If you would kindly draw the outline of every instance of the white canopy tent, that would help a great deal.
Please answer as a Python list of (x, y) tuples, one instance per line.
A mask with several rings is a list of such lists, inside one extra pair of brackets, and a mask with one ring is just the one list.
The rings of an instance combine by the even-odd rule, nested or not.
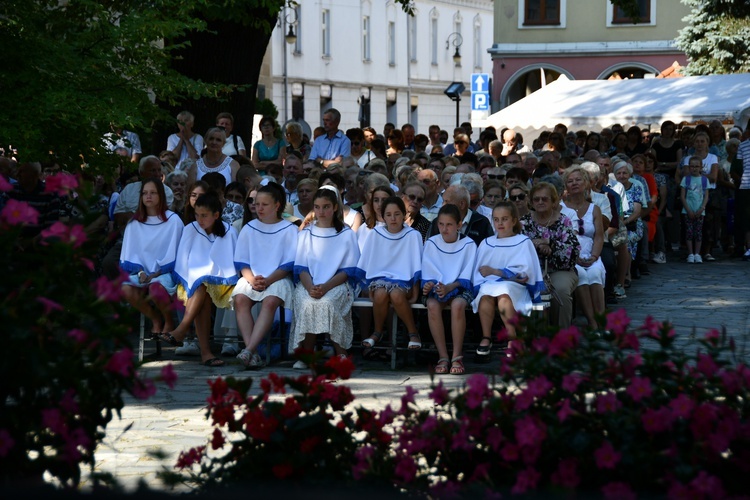
[(662, 121), (670, 120), (676, 123), (714, 120), (730, 121), (745, 129), (750, 118), (750, 74), (734, 74), (661, 79), (595, 80), (570, 80), (563, 75), (559, 79), (515, 103), (488, 117), (481, 127), (493, 126), (498, 130), (508, 127), (522, 133), (528, 145), (542, 130), (552, 130), (557, 123), (566, 124), (570, 130), (598, 131), (615, 123), (621, 123), (626, 129), (633, 125), (650, 125), (657, 130)]

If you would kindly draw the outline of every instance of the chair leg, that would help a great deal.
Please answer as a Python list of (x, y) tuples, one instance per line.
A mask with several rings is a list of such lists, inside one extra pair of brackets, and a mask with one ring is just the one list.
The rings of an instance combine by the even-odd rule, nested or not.
[(144, 352), (145, 332), (145, 317), (141, 312), (140, 317), (140, 325), (138, 355), (138, 359), (139, 363), (143, 361)]

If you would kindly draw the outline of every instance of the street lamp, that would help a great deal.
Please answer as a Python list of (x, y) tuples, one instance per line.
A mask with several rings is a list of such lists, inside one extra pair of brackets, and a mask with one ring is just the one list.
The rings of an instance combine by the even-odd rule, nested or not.
[(459, 110), (461, 95), (465, 90), (464, 84), (460, 82), (452, 82), (443, 92), (452, 100), (456, 102), (456, 127), (460, 126), (459, 125)]
[(446, 41), (446, 50), (448, 50), (451, 44), (455, 47), (455, 51), (452, 58), (456, 66), (460, 66), (461, 56), (460, 52), (460, 48), (463, 42), (463, 39), (461, 34), (457, 32), (452, 32), (449, 36)]
[(288, 44), (293, 45), (297, 39), (297, 35), (295, 34), (294, 27), (297, 21), (297, 14), (295, 8), (290, 8), (292, 9), (287, 9), (289, 13), (285, 15), (285, 20), (289, 27), (287, 34), (285, 35), (285, 39)]

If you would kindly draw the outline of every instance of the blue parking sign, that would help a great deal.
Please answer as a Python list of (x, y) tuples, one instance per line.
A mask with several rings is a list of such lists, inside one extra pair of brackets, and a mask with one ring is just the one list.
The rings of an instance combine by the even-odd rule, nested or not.
[(489, 92), (489, 84), (490, 78), (489, 74), (482, 73), (480, 74), (471, 74), (471, 92), (473, 93), (477, 92), (481, 93), (485, 93)]
[(472, 92), (472, 100), (471, 111), (486, 111), (490, 109), (490, 100), (488, 92)]

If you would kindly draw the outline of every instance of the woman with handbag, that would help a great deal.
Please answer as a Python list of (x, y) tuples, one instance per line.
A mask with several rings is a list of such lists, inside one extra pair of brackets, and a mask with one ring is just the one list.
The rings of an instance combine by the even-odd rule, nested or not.
[(559, 199), (557, 191), (552, 184), (545, 182), (538, 182), (531, 188), (530, 197), (533, 210), (521, 218), (522, 233), (531, 239), (545, 273), (545, 284), (552, 295), (551, 306), (551, 324), (558, 324), (562, 329), (571, 325), (573, 310), (572, 295), (578, 284), (578, 275), (575, 267), (580, 251), (580, 246), (570, 219), (559, 211)]

